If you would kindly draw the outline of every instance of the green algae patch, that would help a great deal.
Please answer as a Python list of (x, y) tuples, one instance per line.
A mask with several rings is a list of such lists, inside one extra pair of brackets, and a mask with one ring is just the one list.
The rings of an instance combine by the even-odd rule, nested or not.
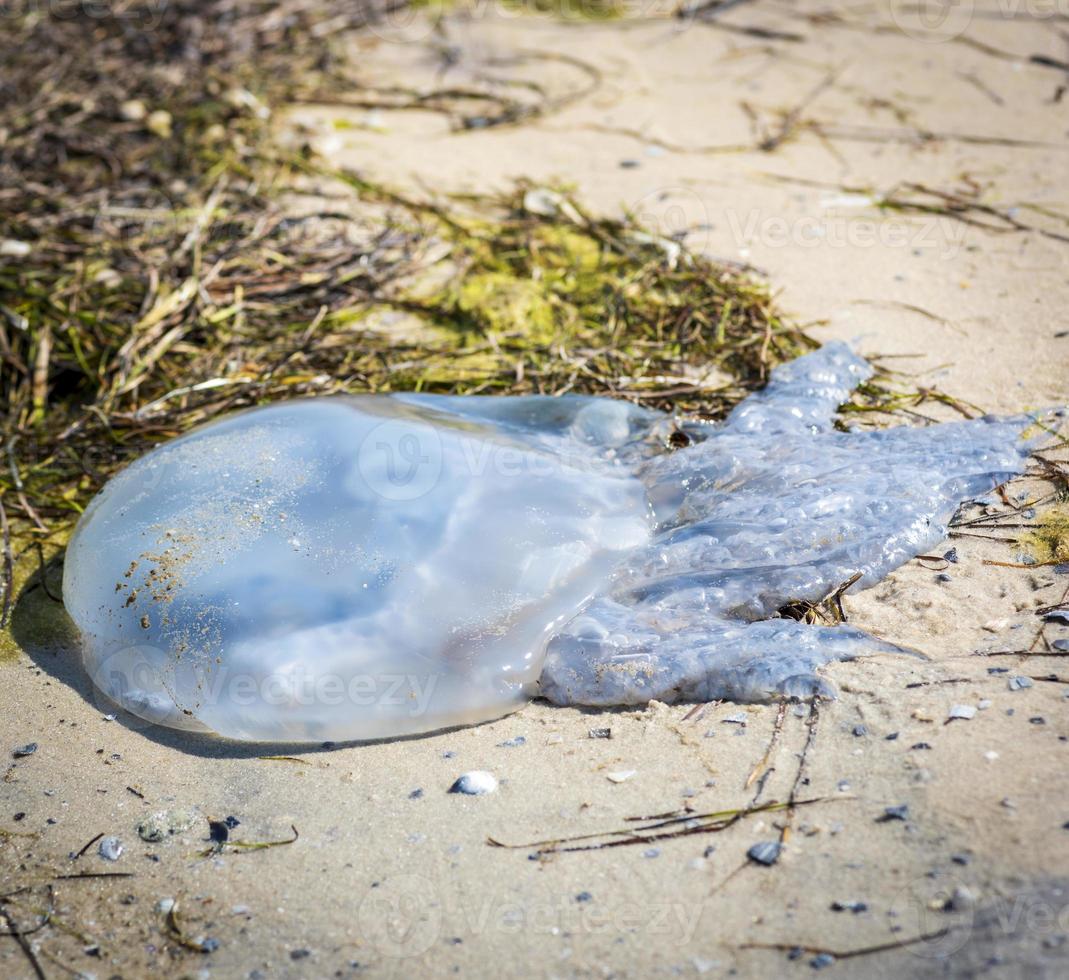
[(1069, 563), (1069, 505), (1060, 503), (1038, 517), (1033, 528), (1023, 535), (1021, 541), (1038, 563)]

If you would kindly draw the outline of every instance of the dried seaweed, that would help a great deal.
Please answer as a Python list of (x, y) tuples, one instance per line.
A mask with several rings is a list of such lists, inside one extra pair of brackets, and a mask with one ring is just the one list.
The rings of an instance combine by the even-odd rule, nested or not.
[(667, 814), (651, 818), (629, 818), (633, 821), (648, 821), (642, 825), (595, 833), (548, 839), (527, 843), (505, 843), (493, 837), (487, 837), (487, 844), (497, 848), (534, 850), (537, 855), (591, 851), (654, 842), (705, 833), (720, 832), (753, 815), (784, 810), (788, 808), (826, 802), (824, 797), (780, 803), (775, 801), (755, 806), (702, 813), (685, 812)]
[(326, 35), (373, 20), (375, 3), (308, 0), (286, 7), (186, 0), (162, 6), (136, 1), (122, 6), (11, 17), (0, 46), (5, 65), (0, 114), (0, 236), (11, 255), (0, 268), (0, 394), (8, 407), (3, 434), (9, 465), (0, 472), (3, 575), (0, 621), (6, 622), (15, 590), (30, 574), (23, 561), (55, 556), (87, 501), (112, 473), (156, 443), (231, 409), (297, 395), (410, 389), (458, 393), (597, 392), (717, 418), (763, 382), (771, 366), (814, 346), (802, 330), (776, 312), (767, 287), (743, 270), (689, 254), (675, 241), (650, 235), (632, 221), (593, 217), (561, 191), (523, 185), (494, 198), (412, 199), (317, 161), (307, 149), (282, 148), (271, 137), (269, 112), (323, 85), (342, 59)]

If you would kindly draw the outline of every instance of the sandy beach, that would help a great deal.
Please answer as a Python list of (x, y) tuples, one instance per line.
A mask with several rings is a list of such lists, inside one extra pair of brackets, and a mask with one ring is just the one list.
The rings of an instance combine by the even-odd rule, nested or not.
[[(496, 722), (404, 740), (324, 749), (236, 743), (144, 725), (96, 694), (39, 589), (14, 609), (14, 651), (0, 663), (0, 743), (8, 757), (0, 798), (0, 892), (28, 891), (5, 907), (25, 927), (50, 906), (52, 929), (25, 936), (47, 976), (268, 978), (392, 976), (683, 977), (1058, 977), (1069, 973), (1069, 665), (1047, 642), (1069, 638), (1069, 625), (1047, 624), (1035, 611), (1066, 602), (1067, 566), (1020, 567), (1020, 546), (959, 533), (933, 554), (956, 548), (956, 562), (910, 561), (876, 587), (844, 599), (850, 623), (929, 658), (882, 655), (826, 668), (839, 699), (810, 705), (679, 705), (592, 711), (534, 703)], [(399, 13), (385, 25), (344, 35), (352, 78), (383, 89), (486, 88), (553, 100), (557, 108), (523, 125), (455, 131), (441, 112), (324, 104), (289, 105), (272, 120), (281, 142), (308, 143), (325, 159), (411, 192), (435, 195), (567, 184), (591, 213), (635, 216), (655, 234), (767, 276), (784, 308), (820, 340), (837, 339), (984, 412), (1013, 413), (1069, 402), (1069, 207), (1065, 178), (1069, 164), (1069, 14), (964, 4), (936, 26), (905, 5), (750, 3), (705, 22), (632, 9), (624, 20), (563, 22), (480, 5), (473, 13)], [(620, 832), (659, 815), (720, 813), (791, 800), (797, 805), (753, 813), (715, 830), (598, 849), (545, 853), (536, 842)], [(468, 770), (492, 771), (501, 788), (482, 798), (447, 793)], [(0, 939), (0, 975), (34, 976), (20, 941)], [(282, 842), (268, 848), (210, 847), (207, 822), (232, 816), (231, 841)], [(1006, 501), (1028, 502), (1051, 488), (1038, 480), (1018, 480)], [(767, 867), (747, 857), (754, 843), (783, 840), (778, 859)], [(118, 836), (124, 849), (114, 863), (99, 857), (97, 835)], [(138, 828), (160, 813), (159, 840)], [(934, 402), (922, 411), (943, 420), (953, 412)]]

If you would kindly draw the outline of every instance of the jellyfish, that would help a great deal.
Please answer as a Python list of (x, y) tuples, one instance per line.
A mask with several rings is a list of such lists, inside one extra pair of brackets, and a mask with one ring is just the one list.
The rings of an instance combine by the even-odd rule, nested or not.
[(158, 724), (243, 740), (299, 743), (392, 738), (494, 719), (539, 696), (559, 705), (601, 706), (723, 699), (745, 702), (835, 696), (821, 665), (895, 647), (847, 624), (814, 626), (780, 614), (791, 602), (817, 602), (844, 583), (863, 590), (943, 539), (957, 507), (1023, 470), (1025, 416), (858, 431), (836, 425), (836, 410), (872, 369), (845, 344), (832, 343), (773, 370), (769, 382), (718, 424), (678, 417), (620, 400), (588, 396), (452, 396), (406, 393), (297, 399), (230, 414), (152, 450), (112, 478), (84, 512), (66, 553), (63, 600), (80, 633), (83, 663), (98, 689), (136, 716)]

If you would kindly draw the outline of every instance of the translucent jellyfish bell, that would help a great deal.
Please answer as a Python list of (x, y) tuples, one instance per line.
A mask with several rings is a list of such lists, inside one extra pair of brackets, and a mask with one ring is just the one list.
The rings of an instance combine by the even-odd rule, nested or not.
[(788, 600), (818, 599), (860, 571), (862, 588), (940, 540), (957, 503), (1020, 471), (1025, 456), (1017, 438), (1027, 419), (989, 420), (861, 433), (834, 432), (833, 412), (870, 368), (842, 345), (831, 345), (774, 371), (772, 382), (718, 426), (688, 425), (693, 444), (673, 452), (664, 449), (671, 418), (624, 402), (586, 397), (357, 396), (294, 401), (234, 414), (157, 448), (114, 478), (88, 508), (67, 551), (64, 602), (82, 633), (84, 662), (96, 686), (136, 715), (168, 726), (212, 731), (231, 738), (301, 742), (391, 737), (480, 721), (508, 713), (538, 693), (562, 704), (637, 704), (645, 701), (831, 694), (817, 667), (887, 645), (849, 627), (819, 628), (772, 617)]

